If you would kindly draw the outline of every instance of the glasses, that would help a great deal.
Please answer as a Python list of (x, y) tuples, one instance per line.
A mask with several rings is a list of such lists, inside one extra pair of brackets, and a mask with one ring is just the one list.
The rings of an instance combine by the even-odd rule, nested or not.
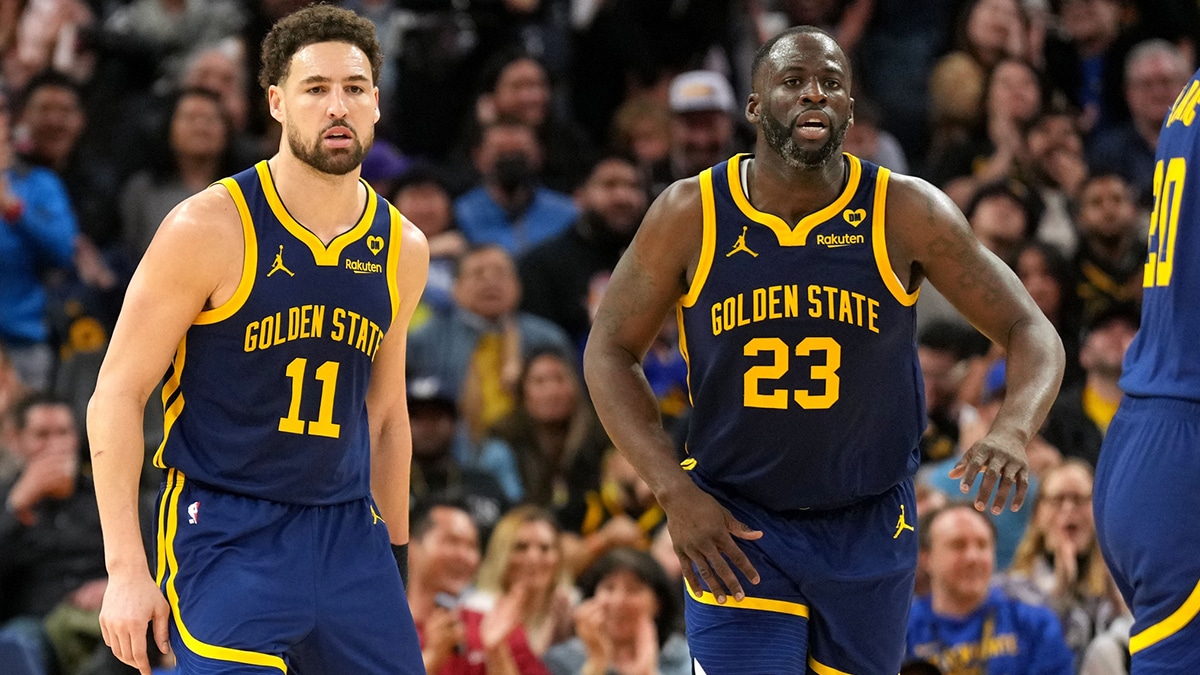
[(1063, 493), (1054, 495), (1048, 494), (1043, 497), (1042, 501), (1054, 508), (1060, 508), (1069, 503), (1073, 506), (1084, 506), (1090, 504), (1092, 499), (1092, 494)]

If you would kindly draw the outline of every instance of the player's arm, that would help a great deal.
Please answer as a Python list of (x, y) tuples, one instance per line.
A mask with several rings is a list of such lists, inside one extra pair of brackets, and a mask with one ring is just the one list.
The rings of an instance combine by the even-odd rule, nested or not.
[(164, 220), (133, 276), (88, 407), (87, 427), (109, 579), (101, 614), (101, 626), (105, 641), (119, 659), (149, 674), (145, 640), (147, 623), (154, 620), (156, 641), (165, 652), (169, 609), (150, 574), (138, 520), (138, 491), (144, 457), (143, 416), (147, 399), (163, 377), (185, 332), (211, 298), (230, 297), (239, 280), (244, 249), (239, 218), (231, 198), (223, 187), (213, 187), (179, 205)]
[(759, 536), (734, 519), (717, 502), (697, 488), (678, 464), (673, 441), (664, 429), (656, 399), (640, 365), (668, 313), (685, 291), (700, 255), (703, 219), (699, 181), (693, 178), (670, 186), (651, 206), (635, 238), (613, 272), (589, 336), (584, 357), (585, 377), (597, 411), (614, 445), (628, 458), (663, 506), (685, 576), (693, 588), (699, 588), (693, 564), (721, 602), (725, 599), (720, 581), (738, 598), (744, 594), (725, 557), (757, 584), (757, 574), (729, 534), (753, 538)]
[(399, 309), (375, 357), (366, 401), (371, 432), (371, 491), (381, 516), (387, 525), (390, 539), (393, 545), (407, 544), (410, 467), (412, 448), (412, 438), (407, 407), (405, 370), (407, 333), (411, 318), (417, 306), (427, 278), (429, 258), (428, 246), (425, 237), (415, 225), (403, 219), (397, 275), (400, 294)]
[(1016, 486), (1012, 509), (1020, 509), (1028, 484), (1028, 467), (1024, 449), (1041, 425), (1058, 392), (1065, 364), (1064, 349), (1055, 328), (1038, 308), (1013, 271), (975, 238), (965, 218), (947, 196), (920, 179), (898, 176), (889, 192), (887, 219), (902, 218), (897, 227), (888, 227), (888, 244), (894, 267), (898, 257), (912, 262), (904, 267), (914, 275), (913, 288), (923, 274), (974, 326), (1006, 352), (1006, 398), (987, 436), (968, 449), (950, 474), (960, 479), (963, 492), (969, 490), (980, 470), (986, 472), (975, 501), (977, 509), (984, 510), (995, 486), (999, 483), (992, 511), (999, 514), (1011, 488)]

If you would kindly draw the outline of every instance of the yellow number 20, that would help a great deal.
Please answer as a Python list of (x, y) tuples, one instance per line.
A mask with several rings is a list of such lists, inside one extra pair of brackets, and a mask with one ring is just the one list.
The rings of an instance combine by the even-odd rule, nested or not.
[(1179, 214), (1186, 172), (1186, 162), (1183, 157), (1170, 158), (1165, 167), (1162, 159), (1156, 163), (1153, 182), (1154, 206), (1150, 221), (1148, 256), (1144, 269), (1143, 287), (1147, 288), (1168, 286), (1172, 275)]
[[(787, 344), (779, 338), (771, 337), (753, 338), (745, 344), (743, 352), (744, 356), (756, 356), (764, 352), (771, 353), (773, 357), (770, 364), (752, 366), (744, 373), (744, 406), (749, 407), (776, 409), (786, 409), (789, 404), (788, 390), (784, 389), (774, 389), (767, 393), (760, 392), (760, 380), (779, 380), (789, 369), (790, 356)], [(840, 379), (837, 373), (841, 363), (841, 345), (831, 337), (807, 337), (794, 348), (796, 356), (809, 356), (815, 351), (825, 351), (825, 362), (811, 365), (810, 372), (812, 379), (824, 381), (825, 394), (815, 395), (806, 390), (797, 390), (792, 392), (794, 400), (804, 409), (828, 409), (838, 400), (840, 389)]]
[(292, 382), (290, 403), (287, 417), (280, 418), (278, 430), (286, 433), (305, 434), (334, 438), (338, 438), (340, 434), (340, 425), (333, 422), (333, 406), (339, 366), (338, 362), (328, 361), (324, 363), (315, 370), (315, 376), (322, 384), (317, 420), (307, 422), (299, 418), (307, 359), (297, 357), (290, 362), (285, 372)]

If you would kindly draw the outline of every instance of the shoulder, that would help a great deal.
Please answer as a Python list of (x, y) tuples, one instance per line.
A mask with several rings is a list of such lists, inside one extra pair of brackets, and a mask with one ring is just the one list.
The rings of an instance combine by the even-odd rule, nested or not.
[(538, 202), (541, 202), (544, 207), (564, 211), (568, 211), (573, 213), (577, 211), (577, 207), (574, 201), (569, 195), (547, 188), (537, 188), (535, 197)]

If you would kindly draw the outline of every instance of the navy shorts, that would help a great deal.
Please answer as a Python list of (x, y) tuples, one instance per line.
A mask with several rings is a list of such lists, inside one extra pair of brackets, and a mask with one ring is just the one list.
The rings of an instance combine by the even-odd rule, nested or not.
[(1094, 491), (1095, 524), (1101, 549), (1117, 584), (1136, 620), (1131, 631), (1132, 674), (1200, 674), (1200, 529), (1200, 404), (1174, 399), (1125, 397), (1111, 422), (1101, 450)]
[(170, 641), (182, 673), (192, 675), (215, 673), (245, 675), (296, 671), (304, 675), (359, 673), (375, 675), (424, 673), (419, 644), (385, 526), (369, 498), (328, 506), (307, 506), (274, 502), (227, 493), (188, 481), (178, 470), (170, 469), (162, 489), (157, 525), (157, 580), (171, 607)]
[(912, 598), (918, 549), (914, 491), (909, 479), (885, 493), (836, 510), (776, 514), (744, 499), (721, 494), (693, 473), (693, 479), (742, 522), (764, 534), (755, 541), (734, 539), (760, 574), (760, 584), (752, 585), (737, 571), (747, 596), (740, 603), (729, 596), (721, 606), (707, 589), (689, 589), (685, 610), (689, 645), (695, 672), (709, 675), (806, 674), (828, 675), (898, 673), (904, 657), (907, 620)]

